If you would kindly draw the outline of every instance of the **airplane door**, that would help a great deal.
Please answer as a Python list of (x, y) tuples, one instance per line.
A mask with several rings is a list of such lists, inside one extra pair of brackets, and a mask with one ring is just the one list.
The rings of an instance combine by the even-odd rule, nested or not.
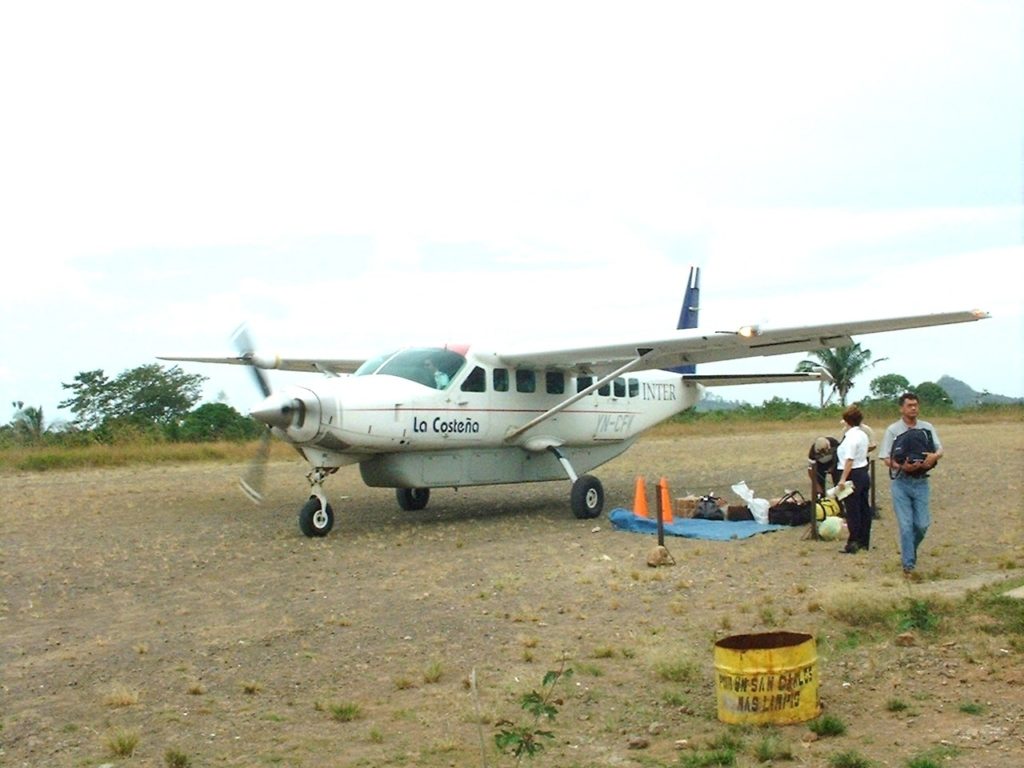
[(486, 369), (476, 365), (462, 381), (453, 385), (450, 391), (452, 421), (450, 427), (454, 430), (449, 436), (461, 442), (477, 443), (486, 440), (491, 430), (491, 396)]

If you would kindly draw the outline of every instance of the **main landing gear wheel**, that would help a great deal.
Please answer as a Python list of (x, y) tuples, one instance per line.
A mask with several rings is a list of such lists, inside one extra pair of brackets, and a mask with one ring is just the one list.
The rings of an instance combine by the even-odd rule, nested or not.
[(333, 528), (334, 516), (331, 505), (327, 503), (322, 507), (320, 499), (314, 496), (309, 499), (301, 509), (299, 513), (299, 526), (302, 533), (308, 537), (323, 537)]
[(602, 484), (597, 478), (591, 475), (582, 475), (572, 485), (570, 501), (573, 514), (579, 519), (590, 519), (598, 517), (602, 512), (604, 500), (604, 493)]
[(416, 511), (424, 509), (429, 502), (430, 492), (430, 488), (398, 488), (396, 491), (397, 500), (401, 509), (405, 511)]

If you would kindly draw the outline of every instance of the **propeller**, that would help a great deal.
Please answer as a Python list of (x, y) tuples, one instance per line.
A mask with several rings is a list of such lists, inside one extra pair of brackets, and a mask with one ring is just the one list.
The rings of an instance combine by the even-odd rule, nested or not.
[[(256, 504), (261, 504), (263, 500), (262, 492), (270, 450), (271, 427), (265, 420), (261, 419), (267, 425), (263, 432), (257, 452), (247, 471), (239, 480), (239, 485), (243, 492)], [(273, 392), (267, 375), (256, 363), (255, 349), (247, 327), (243, 323), (234, 332), (233, 339), (240, 358), (245, 361), (252, 372), (257, 385), (266, 400)]]

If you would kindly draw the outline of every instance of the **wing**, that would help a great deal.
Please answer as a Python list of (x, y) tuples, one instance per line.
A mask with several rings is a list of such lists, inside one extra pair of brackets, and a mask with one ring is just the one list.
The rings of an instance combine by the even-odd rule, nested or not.
[(762, 329), (751, 326), (728, 332), (682, 331), (667, 336), (613, 344), (551, 350), (505, 352), (498, 355), (506, 365), (572, 371), (582, 374), (602, 374), (627, 366), (629, 370), (647, 370), (754, 357), (769, 356), (845, 346), (853, 343), (852, 336), (975, 321), (989, 317), (987, 311), (967, 311), (774, 329)]
[(365, 361), (361, 359), (311, 358), (265, 358), (257, 356), (246, 355), (242, 356), (224, 357), (158, 356), (157, 359), (169, 361), (254, 366), (263, 369), (334, 374), (353, 373)]

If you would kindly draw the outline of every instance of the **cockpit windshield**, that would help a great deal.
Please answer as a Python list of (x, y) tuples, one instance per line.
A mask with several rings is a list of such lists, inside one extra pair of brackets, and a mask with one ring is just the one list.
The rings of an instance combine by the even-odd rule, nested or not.
[(368, 360), (355, 372), (355, 376), (376, 375), (387, 375), (396, 376), (434, 388), (445, 389), (466, 363), (465, 357), (457, 352), (441, 348), (417, 348), (384, 355)]

